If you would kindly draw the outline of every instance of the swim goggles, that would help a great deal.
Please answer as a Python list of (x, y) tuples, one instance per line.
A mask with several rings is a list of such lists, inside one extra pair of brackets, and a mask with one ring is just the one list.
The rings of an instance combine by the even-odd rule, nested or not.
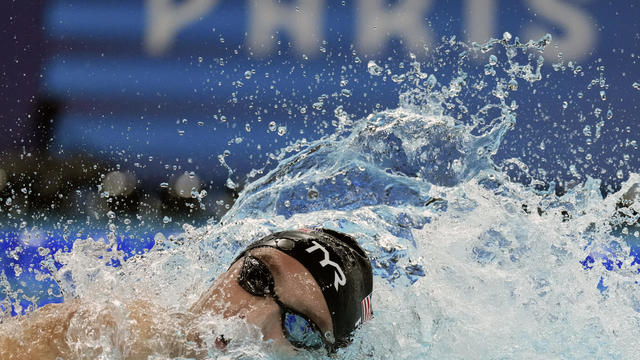
[(241, 272), (238, 278), (238, 284), (246, 291), (252, 295), (264, 297), (271, 297), (280, 308), (282, 320), (282, 328), (286, 339), (296, 348), (313, 349), (318, 349), (324, 346), (330, 353), (333, 346), (333, 336), (331, 331), (324, 335), (316, 324), (306, 316), (288, 307), (281, 302), (274, 290), (274, 281), (273, 276), (267, 265), (257, 258), (247, 254), (244, 258)]

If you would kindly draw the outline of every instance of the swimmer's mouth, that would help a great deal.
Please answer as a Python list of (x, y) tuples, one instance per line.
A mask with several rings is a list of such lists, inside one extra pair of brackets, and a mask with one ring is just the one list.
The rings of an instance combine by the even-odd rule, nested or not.
[(215, 340), (215, 345), (218, 350), (224, 350), (228, 344), (230, 340), (227, 339), (223, 336), (225, 335), (219, 335)]

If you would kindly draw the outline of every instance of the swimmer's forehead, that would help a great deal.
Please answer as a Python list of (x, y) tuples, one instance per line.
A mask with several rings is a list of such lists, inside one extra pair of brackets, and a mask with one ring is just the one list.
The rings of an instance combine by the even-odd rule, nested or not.
[(319, 285), (303, 264), (291, 256), (276, 249), (269, 247), (260, 247), (250, 251), (251, 255), (260, 259), (268, 266), (274, 277), (276, 293), (283, 303), (295, 310), (306, 315), (312, 320), (324, 331), (329, 331), (333, 328), (330, 314), (323, 294)]

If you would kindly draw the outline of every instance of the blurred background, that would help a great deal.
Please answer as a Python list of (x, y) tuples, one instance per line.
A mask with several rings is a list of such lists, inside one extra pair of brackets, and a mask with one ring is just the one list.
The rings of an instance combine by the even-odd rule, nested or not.
[[(425, 60), (442, 41), (484, 42), (507, 31), (525, 41), (552, 33), (553, 43), (546, 52), (543, 72), (557, 77), (531, 100), (531, 111), (519, 113), (518, 126), (509, 133), (497, 158), (519, 157), (531, 170), (527, 176), (513, 175), (525, 183), (537, 178), (543, 188), (553, 182), (558, 193), (590, 176), (601, 180), (603, 194), (615, 191), (630, 172), (639, 171), (637, 142), (640, 132), (637, 117), (640, 94), (640, 9), (636, 1), (556, 0), (344, 0), (42, 0), (20, 1), (3, 1), (0, 104), (0, 228), (16, 233), (41, 226), (52, 229), (105, 229), (105, 224), (116, 224), (125, 230), (178, 229), (185, 223), (197, 226), (222, 217), (246, 182), (269, 170), (282, 154), (281, 149), (300, 139), (313, 140), (334, 132), (336, 108), (355, 118), (398, 105), (398, 80), (373, 76), (366, 70), (369, 59), (399, 73), (411, 54)], [(586, 130), (579, 116), (591, 117), (593, 141), (557, 142), (557, 133), (575, 133), (578, 139)], [(429, 73), (434, 66), (433, 59), (423, 69)]]

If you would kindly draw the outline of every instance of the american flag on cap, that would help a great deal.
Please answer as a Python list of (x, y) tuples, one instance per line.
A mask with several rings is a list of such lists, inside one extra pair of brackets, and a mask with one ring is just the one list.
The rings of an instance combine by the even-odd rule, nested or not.
[(369, 294), (368, 296), (363, 299), (361, 303), (362, 311), (362, 323), (372, 319), (373, 312), (372, 309), (371, 302), (371, 298), (372, 294)]

